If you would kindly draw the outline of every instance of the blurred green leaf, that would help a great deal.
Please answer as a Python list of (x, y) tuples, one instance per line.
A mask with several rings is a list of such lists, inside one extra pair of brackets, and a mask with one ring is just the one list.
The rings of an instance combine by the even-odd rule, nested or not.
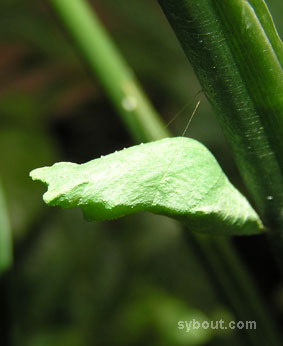
[(0, 131), (0, 144), (2, 148), (9, 148), (9, 150), (2, 150), (1, 154), (0, 167), (3, 182), (7, 195), (7, 205), (10, 212), (11, 225), (16, 238), (21, 237), (28, 231), (28, 227), (36, 215), (42, 208), (37, 200), (38, 193), (42, 191), (39, 187), (35, 187), (30, 181), (27, 176), (30, 169), (38, 166), (39, 162), (52, 162), (55, 157), (53, 146), (49, 138), (38, 128), (26, 130), (23, 126), (22, 128), (4, 126)]
[(263, 227), (257, 215), (246, 200), (231, 184), (212, 155), (205, 147), (195, 140), (181, 137), (176, 137), (131, 147), (99, 159), (80, 165), (72, 163), (58, 163), (50, 167), (39, 168), (31, 172), (31, 177), (35, 180), (40, 180), (48, 185), (48, 190), (44, 195), (45, 202), (50, 205), (57, 205), (67, 208), (80, 206), (87, 220), (99, 220), (112, 219), (144, 210), (173, 217), (188, 225), (191, 230), (216, 234), (250, 234), (262, 232)]
[(84, 338), (80, 335), (76, 327), (73, 326), (68, 328), (56, 328), (39, 331), (32, 336), (29, 341), (29, 346), (47, 346), (51, 345), (56, 346), (60, 346), (63, 344), (70, 346), (75, 346), (84, 344), (85, 342)]
[(8, 216), (4, 199), (4, 196), (1, 184), (1, 181), (0, 183), (0, 275), (10, 267), (12, 263), (12, 238)]
[[(190, 306), (177, 298), (156, 287), (140, 282), (138, 287), (133, 286), (130, 299), (124, 304), (123, 309), (119, 314), (119, 321), (116, 322), (114, 330), (119, 330), (122, 335), (119, 345), (129, 345), (138, 344), (138, 340), (144, 340), (146, 335), (151, 334), (152, 345), (172, 346), (170, 345), (181, 346), (191, 346), (204, 345), (214, 337), (215, 330), (205, 330), (201, 328), (196, 329), (192, 329), (188, 332), (184, 321), (191, 321), (194, 319), (201, 322), (211, 320), (206, 314), (199, 310)], [(178, 323), (180, 321), (184, 323), (184, 327), (182, 330)]]

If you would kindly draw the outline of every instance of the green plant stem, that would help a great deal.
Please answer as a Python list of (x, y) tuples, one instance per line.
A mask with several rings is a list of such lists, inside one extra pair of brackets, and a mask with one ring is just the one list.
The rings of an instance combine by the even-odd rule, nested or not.
[[(62, 21), (65, 29), (73, 39), (83, 59), (89, 66), (91, 70), (99, 79), (111, 101), (116, 107), (121, 118), (135, 138), (139, 141), (147, 141), (169, 136), (162, 122), (145, 97), (132, 74), (119, 54), (105, 31), (89, 6), (83, 0), (48, 0), (54, 10)], [(259, 330), (266, 335), (257, 338), (252, 345), (266, 345), (268, 339), (270, 345), (280, 345), (276, 338), (277, 333), (273, 326), (265, 307), (247, 273), (228, 239), (214, 239), (207, 237), (203, 246), (203, 238), (193, 235), (200, 248), (207, 259), (207, 263), (211, 263), (211, 267), (235, 311), (237, 311), (240, 319), (245, 320), (252, 315), (252, 319), (257, 321)], [(134, 96), (137, 100), (141, 100), (145, 106), (138, 107), (133, 111), (126, 111), (121, 102), (129, 96)], [(134, 95), (125, 93), (123, 87), (124, 83), (129, 83), (135, 92)], [(250, 304), (250, 292), (252, 291), (257, 304)], [(237, 305), (242, 299), (246, 302), (240, 312)], [(238, 290), (231, 290), (232, 283), (237, 283)], [(227, 279), (222, 282), (222, 275), (228, 274)], [(227, 252), (232, 260), (226, 261)], [(259, 309), (265, 312), (262, 314), (258, 314)], [(240, 271), (241, 275), (236, 274)]]
[(138, 83), (132, 71), (124, 61), (98, 20), (91, 8), (85, 2), (78, 0), (48, 0), (66, 28), (75, 44), (94, 75), (98, 77), (110, 100), (121, 116), (130, 133), (137, 142), (154, 140), (169, 136), (154, 109), (148, 101)]
[(232, 0), (228, 1), (216, 0), (160, 0), (163, 9), (196, 73), (203, 88), (216, 113), (224, 134), (231, 147), (236, 161), (247, 188), (254, 200), (259, 213), (264, 223), (270, 230), (270, 236), (275, 238), (275, 242), (278, 249), (277, 256), (283, 269), (283, 133), (283, 46), (276, 32), (270, 14), (263, 0)]

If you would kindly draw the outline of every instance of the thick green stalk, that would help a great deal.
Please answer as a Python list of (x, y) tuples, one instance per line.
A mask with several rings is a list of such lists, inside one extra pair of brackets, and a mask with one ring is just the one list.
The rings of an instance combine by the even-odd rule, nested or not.
[[(92, 71), (99, 79), (111, 101), (117, 108), (119, 114), (131, 133), (140, 141), (156, 140), (169, 135), (158, 116), (145, 98), (132, 74), (113, 45), (109, 37), (93, 13), (92, 9), (82, 0), (48, 0), (62, 21), (66, 30), (74, 40), (83, 58), (88, 64)], [(231, 244), (225, 239), (212, 239), (208, 237), (204, 239), (193, 235), (207, 261), (207, 267), (212, 269), (213, 273), (221, 284), (222, 289), (241, 320), (247, 320), (251, 316), (256, 320), (264, 336), (255, 333), (253, 345), (265, 345), (264, 341), (269, 340), (271, 345), (280, 345), (276, 338), (276, 332), (261, 300), (255, 288)], [(133, 96), (147, 106), (128, 111), (123, 106), (123, 100), (129, 96)], [(123, 85), (130, 82), (136, 94), (125, 95)], [(250, 296), (249, 292), (253, 292), (256, 305), (250, 304)], [(246, 301), (244, 307), (238, 309), (238, 303), (242, 300)], [(237, 290), (230, 290), (232, 283), (237, 282)], [(233, 260), (226, 261), (227, 252)], [(258, 314), (259, 309), (265, 312), (262, 314)], [(227, 278), (223, 282), (222, 278), (224, 274)], [(240, 269), (241, 275), (238, 275)]]
[[(219, 0), (160, 0), (161, 5), (198, 77), (203, 88), (215, 111), (226, 138), (230, 145), (239, 168), (247, 187), (253, 198), (261, 217), (277, 239), (282, 240), (283, 234), (283, 78), (282, 64), (283, 60), (283, 51), (282, 44), (276, 32), (270, 15), (263, 0), (231, 0), (227, 1)], [(283, 249), (281, 240), (281, 246), (280, 255)]]
[(121, 116), (131, 135), (135, 138), (137, 142), (146, 141), (150, 141), (168, 136), (168, 133), (162, 124), (154, 109), (148, 101), (133, 74), (131, 70), (117, 51), (105, 30), (100, 24), (92, 9), (84, 1), (76, 0), (48, 0), (60, 18), (78, 49), (94, 75), (98, 77), (112, 103)]

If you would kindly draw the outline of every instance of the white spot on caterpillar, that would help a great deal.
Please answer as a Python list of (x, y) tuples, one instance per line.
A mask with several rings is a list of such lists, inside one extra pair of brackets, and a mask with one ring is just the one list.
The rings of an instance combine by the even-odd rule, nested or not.
[(273, 200), (273, 196), (267, 196), (267, 198), (266, 196), (267, 200)]

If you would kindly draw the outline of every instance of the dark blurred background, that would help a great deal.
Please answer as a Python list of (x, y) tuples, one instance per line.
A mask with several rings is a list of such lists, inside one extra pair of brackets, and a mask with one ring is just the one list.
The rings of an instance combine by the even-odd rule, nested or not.
[[(12, 292), (12, 344), (21, 346), (98, 345), (229, 345), (240, 345), (241, 335), (235, 331), (220, 331), (181, 333), (177, 328), (177, 320), (234, 318), (233, 311), (218, 294), (199, 258), (193, 244), (185, 240), (181, 226), (168, 218), (144, 213), (109, 222), (91, 223), (84, 221), (79, 210), (65, 210), (47, 207), (42, 201), (43, 185), (32, 182), (28, 175), (32, 169), (59, 161), (71, 161), (80, 163), (134, 144), (98, 82), (91, 77), (45, 1), (33, 0), (0, 0), (0, 176), (3, 182), (14, 239), (15, 259)], [(198, 94), (200, 87), (156, 0), (92, 0), (92, 4), (125, 58), (137, 75), (148, 95), (166, 123), (187, 104), (185, 109), (169, 127), (175, 135), (181, 135), (197, 102), (201, 97), (201, 103), (186, 135), (198, 139), (212, 151), (231, 180), (240, 190), (246, 193), (232, 158), (210, 107), (204, 97)], [(234, 238), (235, 244), (252, 274), (275, 318), (280, 323), (283, 311), (283, 288), (265, 237)], [(279, 32), (283, 35), (283, 0), (267, 0)]]

